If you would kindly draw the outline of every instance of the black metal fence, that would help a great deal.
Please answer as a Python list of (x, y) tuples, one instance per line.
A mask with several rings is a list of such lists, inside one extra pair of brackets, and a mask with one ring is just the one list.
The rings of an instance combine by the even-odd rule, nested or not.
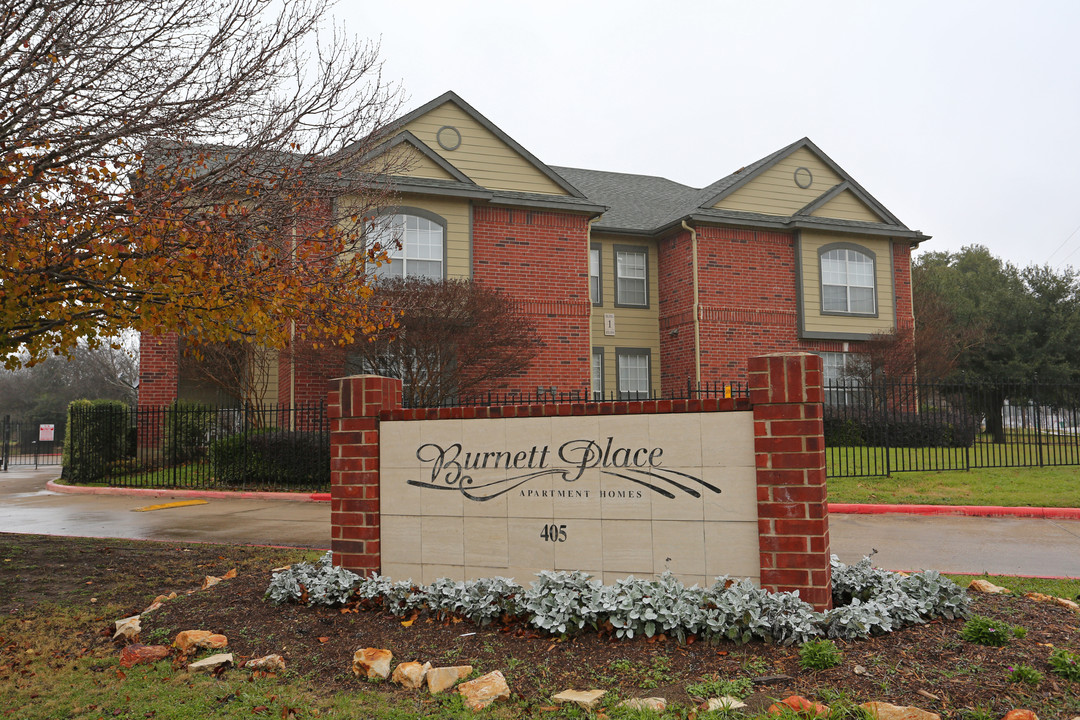
[(113, 486), (305, 491), (329, 491), (330, 479), (330, 439), (325, 404), (262, 408), (210, 408), (194, 404), (179, 403), (171, 406), (150, 408), (72, 407), (67, 443), (64, 450), (64, 477), (75, 484), (103, 483)]
[(746, 382), (729, 382), (721, 381), (698, 383), (687, 381), (686, 385), (673, 392), (664, 393), (651, 390), (647, 392), (625, 391), (592, 392), (581, 389), (561, 390), (554, 386), (525, 389), (512, 389), (449, 397), (436, 403), (414, 401), (405, 391), (403, 404), (405, 408), (495, 406), (597, 402), (652, 400), (722, 398), (745, 398), (750, 394)]
[(1040, 384), (1037, 380), (1018, 382), (917, 381), (912, 379), (879, 379), (866, 383), (850, 380), (826, 385), (824, 418), (828, 476), (834, 477), (883, 476), (898, 472), (960, 470), (997, 467), (1033, 467), (1080, 465), (1080, 385)]
[(0, 420), (0, 470), (6, 470), (12, 466), (60, 466), (65, 426), (63, 418), (24, 419), (4, 415)]

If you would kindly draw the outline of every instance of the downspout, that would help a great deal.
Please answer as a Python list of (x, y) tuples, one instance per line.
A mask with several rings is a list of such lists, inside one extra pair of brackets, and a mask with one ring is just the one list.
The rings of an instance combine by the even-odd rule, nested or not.
[(701, 355), (700, 332), (700, 322), (699, 313), (700, 309), (699, 294), (698, 240), (696, 230), (688, 225), (686, 221), (681, 221), (682, 228), (690, 233), (691, 237), (692, 263), (693, 291), (694, 352), (695, 370), (695, 380), (698, 387), (700, 387), (701, 379)]
[[(597, 215), (587, 220), (586, 244), (586, 259), (589, 317), (588, 325), (589, 329), (589, 389), (587, 397), (592, 401), (595, 390), (592, 386), (592, 360), (594, 337), (593, 314), (595, 309), (591, 293), (591, 240), (592, 226), (601, 216)], [(601, 371), (601, 387), (603, 386), (604, 368), (602, 362)], [(597, 282), (602, 289), (602, 268)]]

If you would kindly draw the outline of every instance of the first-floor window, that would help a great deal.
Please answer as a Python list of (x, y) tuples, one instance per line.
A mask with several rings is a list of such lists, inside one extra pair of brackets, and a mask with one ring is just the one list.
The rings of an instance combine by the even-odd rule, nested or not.
[(859, 389), (863, 386), (863, 378), (866, 360), (864, 355), (856, 353), (832, 352), (820, 352), (823, 362), (823, 378), (825, 393), (825, 402), (829, 405), (850, 405), (856, 402)]
[(646, 349), (616, 349), (617, 363), (618, 389), (620, 399), (627, 399), (648, 398), (651, 390), (650, 375), (650, 352)]
[(594, 348), (592, 352), (591, 365), (592, 389), (593, 401), (599, 401), (603, 399), (603, 368), (604, 352), (602, 348)]

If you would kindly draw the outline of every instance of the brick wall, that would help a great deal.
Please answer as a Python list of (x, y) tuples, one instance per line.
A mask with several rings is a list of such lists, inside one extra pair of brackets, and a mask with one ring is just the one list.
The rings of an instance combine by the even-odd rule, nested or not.
[(179, 337), (177, 333), (165, 333), (157, 336), (143, 331), (140, 337), (138, 404), (148, 406), (159, 406), (172, 404), (177, 398), (179, 379), (178, 363), (179, 357)]
[(540, 212), (479, 206), (473, 211), (473, 280), (508, 294), (515, 300), (520, 310), (535, 322), (545, 345), (529, 370), (489, 389), (508, 388), (529, 390), (535, 386), (556, 387), (561, 391), (579, 390), (586, 394), (590, 387), (591, 342), (587, 250), (588, 223), (586, 216), (552, 212)]
[(688, 380), (696, 380), (695, 348), (693, 308), (693, 266), (691, 233), (682, 231), (661, 241), (658, 245), (659, 318), (660, 346), (661, 392), (667, 394), (684, 392)]
[(754, 413), (762, 587), (771, 590), (797, 591), (802, 599), (822, 610), (831, 607), (830, 551), (822, 412), (823, 393), (821, 357), (804, 353), (781, 353), (749, 359), (750, 402)]

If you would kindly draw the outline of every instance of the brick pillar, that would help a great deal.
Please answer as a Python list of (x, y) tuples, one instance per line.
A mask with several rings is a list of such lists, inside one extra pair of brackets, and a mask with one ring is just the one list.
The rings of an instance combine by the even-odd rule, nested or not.
[(821, 610), (832, 606), (829, 537), (823, 428), (823, 384), (822, 361), (819, 356), (805, 353), (780, 353), (750, 358), (749, 363), (750, 398), (754, 415), (762, 587), (773, 591), (797, 591), (802, 599)]
[(177, 398), (179, 377), (179, 335), (174, 332), (155, 335), (143, 331), (140, 336), (138, 405), (155, 407), (172, 404)]
[(327, 409), (330, 424), (331, 460), (331, 546), (334, 564), (362, 575), (381, 570), (379, 496), (379, 416), (381, 411), (401, 408), (402, 398), (401, 381), (372, 375), (360, 375), (330, 380)]

